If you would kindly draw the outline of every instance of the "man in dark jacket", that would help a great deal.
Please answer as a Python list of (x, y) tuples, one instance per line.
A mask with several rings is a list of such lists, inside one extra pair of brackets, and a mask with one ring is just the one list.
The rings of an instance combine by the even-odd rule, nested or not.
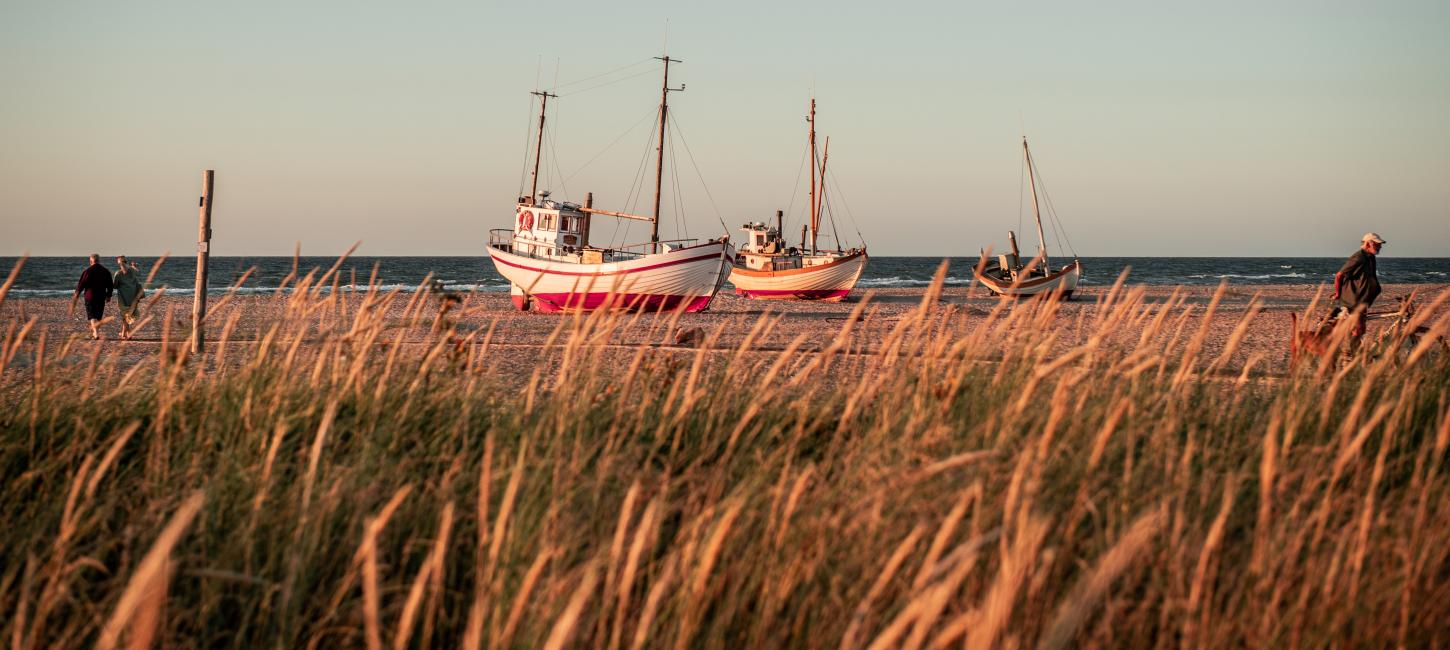
[(1342, 268), (1335, 274), (1334, 283), (1335, 292), (1333, 297), (1354, 320), (1351, 342), (1351, 353), (1356, 349), (1366, 329), (1365, 313), (1371, 308), (1381, 290), (1377, 275), (1376, 257), (1386, 242), (1377, 233), (1369, 232), (1362, 237), (1361, 248), (1351, 255)]
[(91, 254), (89, 258), (90, 265), (82, 274), (78, 282), (75, 295), (84, 299), (88, 319), (91, 329), (93, 339), (100, 339), (99, 329), (106, 302), (111, 298), (113, 290), (113, 281), (111, 272), (99, 263), (99, 254)]

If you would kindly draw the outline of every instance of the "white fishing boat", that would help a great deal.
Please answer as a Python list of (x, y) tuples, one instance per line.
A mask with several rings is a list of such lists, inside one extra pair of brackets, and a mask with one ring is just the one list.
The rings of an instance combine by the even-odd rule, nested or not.
[[(707, 308), (727, 277), (735, 250), (725, 235), (717, 240), (659, 240), (659, 224), (668, 92), (684, 90), (668, 86), (669, 64), (680, 61), (658, 56), (665, 64), (659, 111), (658, 150), (653, 214), (647, 216), (593, 208), (592, 194), (588, 194), (584, 205), (551, 199), (549, 191), (538, 191), (538, 176), (548, 99), (557, 96), (547, 92), (534, 92), (542, 98), (530, 195), (518, 198), (512, 229), (491, 229), (488, 252), (498, 272), (510, 282), (512, 302), (518, 309), (551, 312), (607, 309), (700, 311)], [(591, 225), (595, 216), (650, 222), (652, 234), (648, 243), (600, 246), (591, 241)]]
[(987, 260), (984, 255), (974, 272), (977, 281), (994, 294), (1007, 297), (1024, 297), (1039, 296), (1069, 299), (1080, 281), (1082, 270), (1080, 262), (1076, 259), (1056, 271), (1052, 270), (1042, 223), (1042, 214), (1038, 194), (1040, 180), (1025, 136), (1023, 140), (1024, 157), (1031, 190), (1039, 244), (1038, 254), (1024, 263), (1020, 255), (1015, 232), (1008, 231), (1009, 252), (998, 256), (996, 260)]
[(746, 235), (746, 243), (736, 255), (730, 278), (737, 294), (753, 299), (790, 299), (834, 302), (844, 300), (859, 280), (868, 259), (865, 246), (842, 250), (838, 238), (836, 250), (818, 249), (818, 237), (825, 203), (826, 167), (829, 151), (829, 137), (817, 166), (815, 120), (815, 100), (811, 99), (809, 110), (809, 150), (811, 173), (809, 223), (803, 227), (800, 247), (790, 247), (783, 234), (783, 211), (777, 211), (775, 227), (758, 222), (747, 223), (742, 228)]

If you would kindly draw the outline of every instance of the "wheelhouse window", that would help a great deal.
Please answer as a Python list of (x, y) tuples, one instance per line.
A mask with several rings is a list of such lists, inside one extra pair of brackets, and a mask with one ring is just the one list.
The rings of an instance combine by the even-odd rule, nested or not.
[(545, 230), (555, 230), (555, 215), (551, 214), (541, 215), (540, 224), (540, 229)]
[(579, 219), (576, 217), (563, 216), (565, 217), (561, 217), (561, 231), (566, 232), (578, 232), (579, 228), (578, 224)]

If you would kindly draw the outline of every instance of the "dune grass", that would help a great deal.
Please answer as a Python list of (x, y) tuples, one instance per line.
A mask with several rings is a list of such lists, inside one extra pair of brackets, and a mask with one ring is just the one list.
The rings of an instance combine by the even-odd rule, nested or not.
[[(913, 313), (870, 329), (865, 308), (824, 348), (750, 353), (752, 337), (722, 351), (709, 331), (697, 347), (605, 348), (600, 343), (647, 320), (667, 339), (688, 317), (607, 314), (556, 317), (557, 330), (529, 382), (506, 382), (489, 370), (510, 361), (488, 346), (485, 328), (466, 335), (440, 322), (426, 345), (404, 346), (396, 315), (427, 329), (437, 309), (429, 294), (323, 292), (334, 273), (295, 278), (293, 293), (276, 298), (285, 316), (240, 342), (224, 307), (212, 310), (214, 342), (200, 358), (180, 353), (184, 332), (140, 364), (126, 365), (78, 341), (46, 341), (21, 322), (6, 321), (0, 356), (0, 492), (0, 631), (13, 648), (167, 644), (184, 647), (897, 647), (1428, 646), (1450, 642), (1450, 467), (1450, 361), (1428, 347), (1335, 368), (1303, 368), (1273, 381), (1221, 371), (1229, 354), (1203, 355), (1204, 319), (1117, 286), (1094, 311), (1086, 344), (1054, 352), (1050, 303), (1021, 303), (972, 317), (937, 306), (938, 282)], [(1126, 322), (1146, 326), (1136, 346), (1109, 342)], [(966, 319), (966, 335), (944, 337), (948, 319)], [(766, 314), (755, 333), (784, 326)]]

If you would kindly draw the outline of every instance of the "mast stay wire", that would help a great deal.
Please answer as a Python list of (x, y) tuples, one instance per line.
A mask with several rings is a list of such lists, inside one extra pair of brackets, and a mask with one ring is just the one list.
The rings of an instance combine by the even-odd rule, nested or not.
[(564, 96), (572, 96), (613, 85), (642, 76), (655, 73), (655, 70), (649, 69), (617, 79), (586, 87), (582, 89), (569, 92)]
[(658, 111), (657, 109), (644, 115), (641, 119), (628, 129), (622, 133), (612, 142), (573, 172), (569, 174), (565, 181), (570, 180), (590, 165), (597, 160), (648, 120), (656, 115)]
[[(642, 187), (648, 156), (655, 138), (654, 130), (651, 129), (637, 168), (634, 179), (622, 205), (622, 211), (629, 212), (634, 212), (634, 208), (642, 194)], [(628, 237), (632, 223), (620, 223), (634, 220), (616, 219), (614, 233), (611, 237), (611, 246), (618, 245), (621, 240), (618, 238), (621, 225), (624, 229), (624, 238)], [(656, 109), (651, 116), (658, 116), (658, 109)]]
[[(785, 217), (782, 221), (789, 219), (793, 221), (794, 213), (793, 214), (794, 203), (799, 194), (800, 184), (800, 177), (805, 168), (807, 159), (809, 156), (809, 145), (802, 147), (801, 159), (798, 166), (797, 175), (793, 184), (793, 191), (787, 208), (784, 213)], [(778, 233), (783, 240), (786, 237), (785, 232)], [(782, 229), (784, 228), (784, 223), (781, 223)]]
[(705, 180), (698, 164), (694, 158), (691, 150), (674, 116), (669, 116), (669, 120), (676, 134), (677, 138), (684, 146), (686, 152), (698, 177), (718, 221), (722, 227), (724, 233), (728, 236), (729, 230), (724, 221), (721, 213)]
[(819, 203), (821, 212), (825, 215), (827, 221), (831, 227), (832, 237), (838, 250), (843, 249), (842, 243), (836, 230), (836, 225), (834, 221), (834, 214), (831, 208), (827, 190), (825, 176), (828, 170), (825, 166), (825, 152), (823, 152), (823, 156), (816, 168), (820, 171)]
[[(677, 150), (672, 139), (668, 143), (671, 169), (670, 167), (673, 190), (672, 203), (673, 204), (677, 238), (688, 238), (688, 229), (686, 223), (684, 208), (684, 199), (678, 172), (679, 168), (677, 161)], [(684, 237), (677, 237), (683, 232)]]
[(1047, 211), (1050, 219), (1053, 225), (1054, 234), (1058, 237), (1059, 254), (1061, 251), (1061, 247), (1064, 241), (1075, 259), (1079, 256), (1073, 246), (1065, 228), (1057, 215), (1055, 208), (1041, 175), (1039, 170), (1037, 176), (1038, 184), (1041, 188), (1044, 201), (1047, 207)]
[(859, 230), (859, 226), (854, 218), (854, 214), (849, 205), (849, 201), (841, 190), (838, 178), (833, 167), (827, 174), (834, 189), (834, 195), (840, 196), (843, 207), (845, 208), (848, 216), (860, 242), (865, 245), (864, 237)]
[[(569, 193), (567, 189), (566, 180), (558, 164), (559, 158), (557, 151), (557, 145), (554, 136), (554, 130), (549, 130), (546, 134), (546, 139), (548, 143), (551, 156), (550, 161), (552, 164), (552, 168), (546, 168), (547, 171), (551, 171), (552, 174), (557, 174), (560, 192), (563, 199), (569, 199)], [(550, 188), (552, 190), (552, 182)]]
[[(654, 60), (653, 57), (647, 57), (633, 63), (627, 64), (604, 72), (574, 80), (560, 84), (555, 85), (556, 90), (601, 78), (613, 74), (629, 69)], [(571, 91), (572, 94), (585, 91)]]
[(528, 169), (528, 155), (532, 148), (533, 134), (534, 125), (533, 121), (532, 110), (535, 102), (533, 94), (530, 94), (528, 115), (526, 122), (526, 130), (523, 153), (521, 163), (521, 168), (519, 184), (517, 195), (522, 197), (522, 190), (527, 181)]
[(1029, 173), (1025, 155), (1021, 163), (1022, 167), (1019, 172), (1019, 202), (1018, 223), (1016, 232), (1022, 232), (1022, 226), (1025, 209), (1025, 176)]

